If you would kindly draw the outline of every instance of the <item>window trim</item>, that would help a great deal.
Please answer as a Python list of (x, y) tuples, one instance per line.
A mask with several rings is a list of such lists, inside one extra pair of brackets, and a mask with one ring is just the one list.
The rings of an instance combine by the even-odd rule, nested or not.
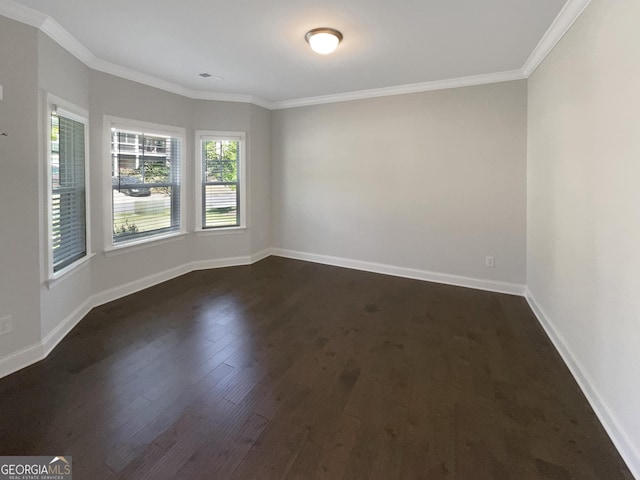
[[(181, 127), (160, 124), (106, 115), (103, 122), (104, 127), (103, 138), (104, 159), (102, 168), (104, 193), (103, 198), (104, 226), (104, 250), (105, 254), (119, 250), (137, 250), (145, 245), (160, 242), (164, 243), (168, 239), (186, 234), (186, 174), (186, 129)], [(111, 140), (111, 132), (112, 128), (124, 130), (145, 130), (150, 133), (179, 137), (181, 141), (179, 174), (180, 180), (180, 194), (179, 198), (180, 206), (180, 227), (177, 231), (152, 236), (145, 238), (138, 238), (127, 242), (113, 243), (112, 177)]]
[[(46, 249), (45, 256), (47, 268), (47, 283), (50, 288), (65, 277), (85, 264), (94, 254), (91, 247), (91, 223), (90, 156), (89, 141), (90, 137), (89, 114), (87, 110), (50, 93), (46, 93), (45, 133), (45, 153), (46, 203), (45, 207), (46, 217)], [(51, 122), (51, 116), (54, 111), (61, 113), (65, 117), (83, 124), (84, 128), (84, 141), (85, 153), (84, 158), (85, 218), (85, 240), (86, 254), (58, 271), (54, 272), (53, 257), (53, 210), (52, 205), (53, 197), (52, 158), (51, 137), (52, 133)]]
[[(247, 170), (248, 156), (247, 152), (248, 148), (246, 132), (238, 131), (223, 131), (197, 130), (195, 134), (194, 152), (195, 160), (195, 230), (198, 235), (208, 235), (238, 233), (244, 233), (247, 229)], [(201, 144), (202, 140), (214, 140), (216, 139), (238, 139), (240, 143), (239, 168), (239, 180), (240, 196), (239, 194), (240, 212), (239, 225), (230, 226), (212, 227), (205, 228), (203, 224), (203, 214), (202, 187), (203, 183), (202, 168), (202, 161), (203, 163)]]

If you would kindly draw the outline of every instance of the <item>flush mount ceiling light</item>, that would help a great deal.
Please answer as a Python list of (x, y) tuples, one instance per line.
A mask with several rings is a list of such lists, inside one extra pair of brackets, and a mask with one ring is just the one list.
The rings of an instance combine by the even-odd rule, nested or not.
[(325, 55), (333, 52), (343, 38), (342, 34), (337, 30), (330, 28), (317, 28), (306, 32), (305, 39), (316, 53)]

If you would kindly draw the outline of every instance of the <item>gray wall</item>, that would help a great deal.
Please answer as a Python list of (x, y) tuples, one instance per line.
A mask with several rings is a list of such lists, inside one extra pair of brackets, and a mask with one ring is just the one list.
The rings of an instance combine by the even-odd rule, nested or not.
[[(92, 70), (90, 76), (91, 151), (92, 159), (93, 246), (96, 252), (104, 251), (105, 217), (108, 182), (104, 182), (109, 162), (108, 145), (104, 145), (105, 115), (186, 128), (186, 167), (182, 185), (186, 188), (185, 223), (188, 231), (193, 232), (195, 225), (195, 187), (194, 182), (195, 132), (199, 130), (238, 131), (247, 132), (248, 150), (248, 177), (254, 175), (258, 178), (268, 171), (270, 160), (269, 143), (264, 140), (269, 131), (269, 112), (261, 108), (240, 103), (194, 100)], [(230, 234), (192, 233), (180, 241), (147, 247), (112, 256), (97, 255), (92, 263), (93, 291), (96, 294), (194, 262), (204, 262), (219, 259), (248, 256), (267, 247), (259, 244), (252, 245), (252, 235), (263, 231), (269, 215), (268, 193), (260, 183), (249, 181), (247, 194), (251, 216), (247, 230)], [(251, 149), (254, 141), (257, 148)]]
[(271, 111), (251, 104), (250, 113), (250, 133), (249, 143), (251, 161), (248, 181), (250, 186), (250, 193), (248, 215), (248, 221), (252, 227), (250, 230), (251, 252), (259, 252), (271, 247), (271, 186), (270, 182), (271, 168)]
[(40, 244), (39, 206), (40, 191), (38, 181), (38, 78), (37, 31), (33, 28), (13, 21), (0, 16), (0, 83), (3, 87), (3, 98), (0, 102), (0, 132), (8, 132), (8, 137), (0, 136), (0, 163), (2, 170), (0, 177), (0, 291), (0, 316), (13, 315), (13, 333), (0, 338), (0, 357), (20, 350), (40, 340), (39, 286), (40, 282), (39, 248)]
[[(526, 127), (526, 81), (511, 82), (276, 111), (272, 115), (273, 140), (272, 195), (273, 245), (278, 248), (468, 277), (523, 284), (525, 279)], [(486, 255), (495, 256), (496, 268), (485, 268)]]
[(543, 314), (567, 359), (627, 460), (633, 460), (636, 474), (640, 474), (640, 305), (640, 190), (638, 183), (640, 176), (640, 70), (637, 65), (640, 54), (640, 3), (636, 0), (594, 0), (529, 81), (528, 220), (528, 268), (527, 283), (534, 300)]
[[(1, 204), (0, 255), (0, 317), (14, 315), (14, 331), (9, 335), (0, 337), (0, 375), (34, 361), (42, 351), (56, 342), (95, 302), (127, 291), (126, 285), (146, 286), (172, 271), (186, 271), (195, 263), (238, 257), (248, 257), (268, 247), (270, 240), (270, 111), (247, 104), (193, 100), (89, 69), (47, 36), (33, 28), (0, 16), (0, 83), (4, 88), (4, 100), (0, 101), (0, 131), (8, 131), (10, 137), (0, 137), (0, 159), (10, 175), (0, 175)], [(105, 115), (183, 128), (187, 131), (184, 186), (187, 190), (185, 220), (188, 235), (173, 243), (157, 244), (111, 256), (104, 255), (106, 220), (109, 207), (110, 165), (109, 145), (105, 145)], [(91, 260), (49, 286), (47, 261), (46, 130), (48, 93), (89, 111), (91, 246), (95, 255)], [(249, 222), (247, 230), (232, 234), (195, 234), (194, 187), (194, 146), (196, 130), (243, 131), (247, 133)]]
[[(92, 216), (93, 249), (98, 253), (92, 262), (92, 281), (94, 293), (99, 293), (179, 266), (190, 262), (189, 238), (173, 243), (151, 245), (147, 248), (122, 253), (109, 257), (103, 254), (105, 247), (105, 232), (111, 232), (111, 227), (106, 224), (110, 199), (110, 180), (104, 180), (110, 176), (111, 168), (110, 145), (105, 145), (105, 130), (107, 126), (104, 119), (106, 115), (176, 127), (189, 128), (191, 124), (191, 110), (189, 100), (181, 96), (153, 88), (134, 82), (96, 71), (90, 71), (91, 160)], [(187, 168), (192, 164), (193, 143), (187, 132), (186, 156)], [(184, 177), (188, 182), (192, 175), (192, 169), (188, 168)]]
[[(235, 103), (196, 101), (90, 70), (37, 30), (0, 16), (0, 83), (5, 89), (0, 105), (0, 130), (10, 134), (0, 138), (0, 226), (0, 316), (13, 315), (14, 333), (0, 338), (0, 363), (32, 358), (26, 348), (39, 344), (90, 298), (128, 282), (136, 282), (188, 263), (254, 254), (270, 246), (304, 252), (504, 282), (523, 283), (526, 278), (531, 300), (631, 467), (640, 473), (640, 391), (636, 367), (640, 359), (640, 280), (637, 271), (640, 264), (640, 199), (639, 72), (636, 59), (640, 58), (640, 4), (635, 0), (595, 0), (528, 82), (523, 81), (269, 112), (259, 107)], [(187, 129), (187, 201), (193, 206), (194, 131), (199, 130), (246, 130), (249, 150), (248, 231), (229, 235), (188, 235), (184, 240), (104, 257), (105, 165), (109, 160), (103, 140), (104, 114), (181, 127)], [(45, 253), (44, 132), (46, 91), (90, 110), (92, 246), (97, 255), (86, 265), (50, 289), (46, 284)], [(484, 268), (484, 255), (496, 256), (496, 269)], [(190, 208), (186, 228), (193, 230), (195, 214)]]
[(89, 68), (60, 46), (44, 33), (38, 31), (38, 48), (39, 88), (43, 91), (53, 94), (84, 109), (89, 110)]
[[(226, 102), (191, 100), (194, 130), (217, 131), (239, 131), (248, 132), (246, 142), (250, 143), (253, 132), (250, 132), (250, 105)], [(192, 244), (194, 259), (199, 261), (218, 258), (244, 256), (250, 252), (250, 238), (248, 231), (222, 235), (203, 233), (197, 234), (193, 239)], [(195, 132), (190, 132), (190, 140), (195, 143)], [(253, 158), (248, 158), (248, 163), (252, 162)], [(195, 218), (191, 220), (195, 227)], [(195, 187), (192, 192), (195, 196)]]
[[(49, 287), (48, 280), (48, 266), (45, 253), (46, 246), (48, 245), (46, 224), (47, 220), (46, 197), (45, 193), (47, 186), (46, 177), (46, 144), (44, 132), (38, 137), (38, 144), (41, 148), (40, 159), (40, 176), (39, 180), (41, 196), (40, 205), (40, 249), (41, 261), (40, 306), (41, 334), (43, 339), (92, 295), (91, 274), (91, 263), (86, 263), (63, 280)], [(45, 124), (48, 120), (47, 92), (57, 96), (85, 110), (89, 110), (89, 69), (45, 34), (38, 32), (38, 77), (40, 97), (38, 105), (40, 114), (39, 126), (42, 132), (46, 131)]]

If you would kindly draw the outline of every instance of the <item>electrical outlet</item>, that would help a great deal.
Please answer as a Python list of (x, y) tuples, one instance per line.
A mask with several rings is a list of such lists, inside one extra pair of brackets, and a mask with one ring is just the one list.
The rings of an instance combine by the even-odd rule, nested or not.
[(486, 256), (485, 262), (485, 266), (490, 268), (494, 268), (495, 266), (495, 260), (493, 256)]
[(12, 329), (12, 316), (10, 315), (0, 319), (0, 336), (5, 335), (11, 333)]

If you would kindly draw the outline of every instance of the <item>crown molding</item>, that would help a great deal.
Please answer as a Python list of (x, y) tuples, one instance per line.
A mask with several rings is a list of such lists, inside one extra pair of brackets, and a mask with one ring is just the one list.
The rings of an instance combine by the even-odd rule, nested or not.
[(568, 0), (564, 6), (533, 51), (523, 66), (522, 71), (526, 78), (530, 77), (547, 56), (580, 16), (592, 0)]
[(46, 20), (48, 16), (34, 9), (22, 5), (10, 0), (0, 0), (0, 15), (4, 16), (11, 19), (34, 27), (39, 29)]
[(430, 91), (463, 87), (488, 84), (522, 79), (526, 78), (520, 69), (508, 71), (448, 79), (419, 83), (363, 90), (351, 92), (275, 102), (272, 103), (272, 109), (283, 109), (365, 99)]
[(251, 104), (264, 108), (268, 110), (274, 110), (275, 108), (275, 102), (270, 101), (262, 98), (260, 97), (253, 96), (251, 102)]
[(255, 104), (264, 108), (271, 109), (273, 103), (261, 98), (249, 95), (219, 92), (201, 91), (191, 89), (172, 82), (168, 81), (119, 65), (93, 57), (89, 62), (85, 62), (87, 66), (94, 70), (109, 74), (145, 85), (192, 99)]
[(89, 68), (121, 78), (143, 84), (155, 88), (186, 97), (193, 98), (194, 91), (180, 85), (141, 72), (133, 69), (96, 58), (87, 64)]
[(208, 100), (247, 103), (251, 103), (266, 108), (271, 108), (271, 101), (248, 95), (193, 90), (178, 84), (149, 75), (130, 68), (115, 64), (98, 58), (53, 18), (36, 10), (18, 3), (12, 0), (0, 0), (0, 15), (37, 28), (74, 56), (88, 67), (95, 70), (183, 96), (188, 98)]
[(98, 61), (94, 54), (89, 50), (56, 21), (52, 17), (47, 17), (40, 26), (39, 29), (75, 57), (88, 66)]
[(521, 69), (449, 79), (350, 92), (280, 101), (271, 101), (255, 96), (240, 94), (194, 90), (175, 83), (97, 58), (94, 54), (51, 17), (36, 10), (22, 5), (12, 0), (0, 0), (0, 15), (32, 26), (40, 30), (90, 68), (99, 71), (193, 99), (244, 103), (253, 104), (271, 110), (291, 108), (422, 92), (503, 82), (528, 78), (535, 70), (569, 29), (592, 0), (569, 0), (562, 9)]
[(250, 95), (242, 94), (237, 94), (218, 92), (191, 90), (188, 96), (193, 99), (217, 101), (223, 101), (245, 103), (249, 103), (269, 109), (271, 108), (271, 102), (262, 98)]

